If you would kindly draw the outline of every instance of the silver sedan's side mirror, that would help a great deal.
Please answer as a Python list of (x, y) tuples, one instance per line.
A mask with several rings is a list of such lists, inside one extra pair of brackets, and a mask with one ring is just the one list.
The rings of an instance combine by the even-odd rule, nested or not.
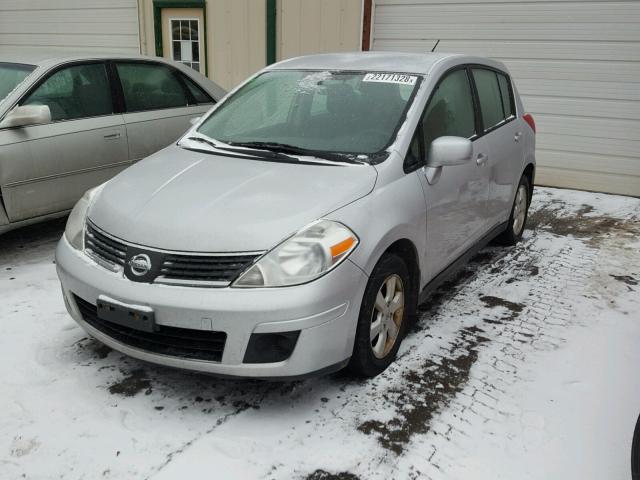
[(434, 140), (429, 147), (426, 165), (428, 167), (437, 167), (459, 165), (464, 164), (471, 160), (473, 155), (473, 147), (471, 141), (465, 138), (453, 136), (443, 136)]
[(190, 124), (193, 125), (197, 124), (199, 122), (202, 117), (198, 116), (199, 117), (194, 117), (189, 120)]
[(32, 125), (39, 124), (43, 124), (51, 122), (51, 113), (48, 105), (25, 105), (16, 107), (8, 113), (0, 125), (0, 128)]

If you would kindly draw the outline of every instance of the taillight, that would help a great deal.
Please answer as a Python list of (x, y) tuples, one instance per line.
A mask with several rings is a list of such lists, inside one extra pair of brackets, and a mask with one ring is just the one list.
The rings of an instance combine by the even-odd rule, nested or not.
[(534, 133), (536, 133), (536, 127), (535, 122), (532, 115), (528, 113), (527, 113), (523, 115), (523, 120), (525, 120), (529, 126), (530, 126)]

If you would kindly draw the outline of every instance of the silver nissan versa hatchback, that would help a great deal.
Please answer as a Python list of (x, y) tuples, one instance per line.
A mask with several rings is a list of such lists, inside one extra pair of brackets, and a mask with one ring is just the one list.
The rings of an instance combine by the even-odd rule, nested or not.
[(179, 141), (125, 170), (107, 183), (87, 192), (72, 212), (56, 253), (57, 267), (68, 312), (91, 336), (119, 351), (148, 362), (223, 375), (274, 378), (318, 375), (348, 366), (359, 375), (376, 376), (392, 362), (419, 302), (492, 238), (511, 245), (520, 239), (526, 222), (534, 178), (534, 120), (526, 112), (504, 64), (483, 58), (445, 54), (350, 53), (300, 57), (269, 66), (239, 86), (206, 114)]

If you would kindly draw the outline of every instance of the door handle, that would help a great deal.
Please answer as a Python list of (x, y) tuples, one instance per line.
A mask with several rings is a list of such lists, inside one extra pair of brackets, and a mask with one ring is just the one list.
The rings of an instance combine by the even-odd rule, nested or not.
[(515, 142), (519, 142), (520, 139), (522, 135), (522, 132), (516, 132), (514, 136), (514, 138)]
[(110, 140), (115, 139), (119, 139), (121, 136), (120, 132), (117, 132), (113, 133), (104, 135), (104, 139)]
[(482, 153), (477, 155), (476, 160), (477, 165), (480, 166), (484, 165), (487, 161), (488, 159), (488, 155)]

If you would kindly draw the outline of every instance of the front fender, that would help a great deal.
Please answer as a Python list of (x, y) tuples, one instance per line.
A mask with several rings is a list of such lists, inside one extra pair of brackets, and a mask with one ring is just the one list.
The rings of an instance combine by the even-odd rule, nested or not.
[(368, 195), (329, 214), (325, 218), (338, 221), (352, 229), (360, 239), (360, 243), (349, 258), (369, 276), (375, 265), (386, 250), (396, 241), (406, 239), (414, 245), (417, 253), (420, 273), (427, 271), (423, 266), (426, 248), (426, 212), (424, 196), (419, 178), (415, 172), (402, 176), (385, 185), (379, 185)]

